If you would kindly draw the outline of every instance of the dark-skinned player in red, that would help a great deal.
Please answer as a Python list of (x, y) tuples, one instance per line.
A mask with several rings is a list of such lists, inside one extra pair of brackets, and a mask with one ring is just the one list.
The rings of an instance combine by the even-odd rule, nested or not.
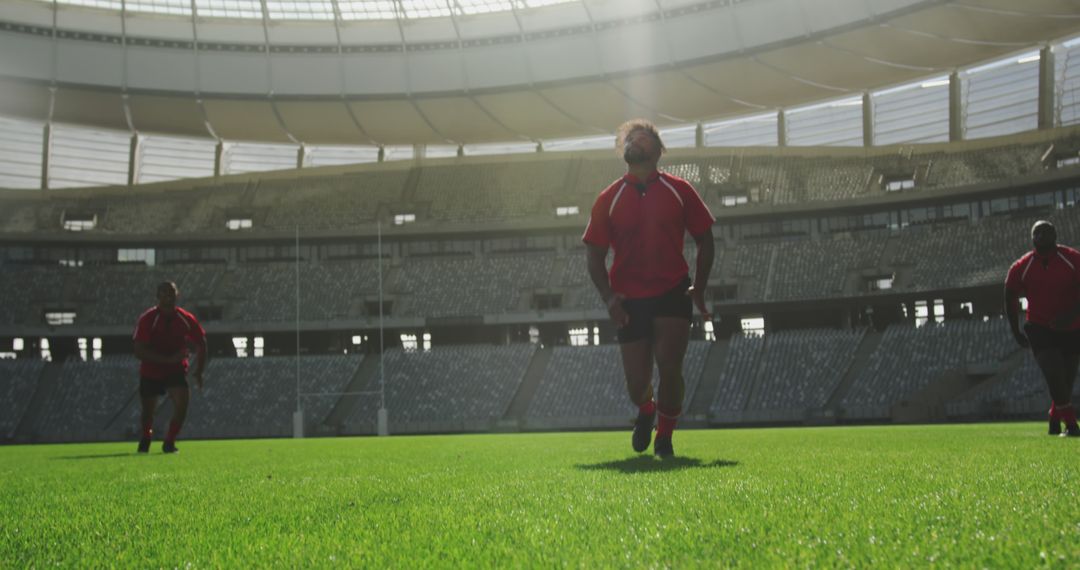
[[(1072, 401), (1072, 395), (1080, 359), (1080, 251), (1069, 247), (1058, 245), (1056, 230), (1049, 221), (1038, 221), (1032, 226), (1031, 235), (1034, 248), (1011, 265), (1005, 283), (1005, 307), (1013, 336), (1021, 347), (1030, 347), (1047, 384), (1052, 401), (1049, 413), (1049, 435), (1080, 437), (1076, 411)], [(1018, 321), (1020, 296), (1026, 296), (1028, 303), (1026, 322), (1022, 333)], [(1066, 429), (1062, 432), (1062, 422)]]
[[(685, 387), (682, 370), (688, 343), (694, 305), (707, 320), (711, 318), (703, 299), (715, 255), (712, 228), (715, 219), (694, 188), (685, 180), (658, 170), (658, 162), (665, 149), (655, 125), (640, 119), (624, 123), (617, 132), (616, 146), (627, 166), (627, 174), (601, 192), (592, 209), (590, 221), (582, 240), (586, 243), (588, 272), (616, 326), (629, 398), (639, 409), (632, 436), (632, 449), (641, 453), (651, 445), (654, 418), (659, 415), (653, 447), (656, 457), (673, 457), (672, 435), (683, 405)], [(683, 253), (684, 237), (688, 232), (698, 245), (693, 283)], [(658, 395), (654, 401), (652, 374), (654, 362), (659, 372)], [(615, 252), (610, 274), (605, 261), (610, 247)]]
[(187, 380), (189, 344), (195, 346), (198, 358), (194, 374), (197, 388), (201, 389), (204, 381), (203, 375), (207, 361), (207, 351), (205, 331), (193, 314), (175, 305), (180, 294), (174, 282), (165, 281), (157, 286), (157, 305), (140, 314), (134, 334), (134, 354), (140, 361), (141, 436), (137, 452), (148, 453), (153, 433), (153, 420), (159, 397), (167, 393), (174, 403), (174, 410), (162, 448), (162, 453), (177, 453), (176, 439), (184, 423), (190, 399), (190, 392)]

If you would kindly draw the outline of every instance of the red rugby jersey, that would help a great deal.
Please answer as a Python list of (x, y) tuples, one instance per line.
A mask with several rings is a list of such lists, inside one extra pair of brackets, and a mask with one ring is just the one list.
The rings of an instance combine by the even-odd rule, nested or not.
[[(1009, 290), (1027, 298), (1027, 321), (1044, 326), (1050, 326), (1055, 318), (1073, 308), (1080, 299), (1080, 251), (1069, 247), (1059, 245), (1054, 253), (1043, 255), (1034, 250), (1029, 252), (1013, 263), (1008, 272), (1005, 285)], [(1080, 317), (1068, 325), (1070, 330), (1080, 329)]]
[[(169, 355), (181, 350), (186, 350), (188, 341), (199, 342), (205, 338), (205, 331), (193, 314), (177, 306), (173, 315), (167, 315), (156, 306), (147, 310), (139, 317), (133, 337), (135, 341), (147, 343), (150, 348), (162, 355)], [(184, 373), (188, 370), (189, 362), (186, 358), (180, 363), (159, 363), (142, 361), (140, 365), (140, 376), (150, 379), (163, 379), (171, 374)]]
[(656, 171), (643, 182), (628, 173), (602, 191), (593, 206), (589, 223), (583, 236), (583, 241), (596, 246), (614, 248), (614, 260), (609, 275), (612, 290), (629, 298), (645, 298), (659, 295), (673, 288), (688, 274), (689, 268), (683, 256), (684, 235), (700, 236), (710, 228), (715, 219), (694, 188), (687, 181), (667, 173)]

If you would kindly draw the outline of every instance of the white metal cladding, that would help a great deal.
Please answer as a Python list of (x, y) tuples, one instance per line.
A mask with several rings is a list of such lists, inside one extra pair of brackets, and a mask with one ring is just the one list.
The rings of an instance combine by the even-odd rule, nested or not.
[(944, 142), (948, 140), (949, 132), (949, 84), (947, 75), (934, 78), (930, 78), (872, 94), (873, 112), (874, 144), (883, 145), (906, 143), (919, 143)]
[(613, 135), (603, 135), (601, 136), (546, 140), (542, 143), (545, 151), (552, 151), (556, 152), (565, 151), (576, 151), (606, 149), (615, 149), (615, 141)]
[(50, 188), (59, 188), (127, 184), (131, 134), (125, 132), (96, 129), (69, 125), (53, 124), (48, 179)]
[(786, 112), (787, 132), (788, 144), (794, 146), (861, 146), (863, 142), (862, 113), (862, 97), (855, 97), (837, 101), (792, 109)]
[(223, 174), (234, 174), (274, 170), (295, 169), (297, 165), (298, 145), (284, 144), (270, 144), (247, 142), (240, 143), (230, 143), (226, 145), (223, 161)]
[(451, 145), (426, 145), (424, 151), (424, 158), (451, 158), (457, 156), (457, 146)]
[(776, 112), (709, 123), (703, 124), (705, 146), (776, 146), (778, 142), (778, 118)]
[(1026, 54), (1016, 55), (968, 70), (961, 74), (962, 82), (965, 138), (971, 139), (1003, 135), (1035, 129), (1037, 125), (1038, 103), (1038, 51)]
[(464, 155), (469, 156), (494, 155), (517, 154), (524, 154), (536, 151), (536, 144), (529, 141), (524, 142), (487, 143), (464, 145), (463, 150)]
[(337, 4), (343, 20), (391, 20), (397, 18), (396, 2), (389, 0), (374, 1), (368, 0), (338, 0)]
[(1072, 125), (1080, 123), (1080, 37), (1055, 47), (1054, 51), (1056, 72), (1055, 77), (1055, 113), (1056, 123), (1060, 125)]
[(141, 12), (158, 14), (181, 15), (191, 15), (191, 4), (190, 0), (125, 0), (125, 9), (130, 12)]
[(414, 158), (415, 150), (413, 146), (397, 145), (392, 146), (384, 146), (384, 161), (399, 160), (410, 160)]
[(369, 146), (319, 145), (305, 146), (305, 152), (304, 167), (313, 167), (378, 162), (378, 147)]
[(696, 125), (683, 126), (661, 129), (659, 131), (664, 144), (668, 148), (692, 148), (696, 146)]
[(259, 0), (194, 0), (197, 15), (201, 17), (211, 17), (257, 19), (262, 19), (262, 9)]
[(305, 1), (285, 0), (266, 0), (267, 15), (273, 20), (333, 20), (335, 16), (331, 0), (309, 0)]
[[(367, 19), (393, 19), (402, 16), (408, 18), (419, 18), (485, 14), (576, 2), (581, 0), (455, 0), (451, 3), (444, 0), (400, 0), (400, 8), (395, 7), (399, 2), (393, 0), (337, 0), (342, 20)], [(191, 0), (55, 0), (60, 4), (116, 10), (124, 9), (129, 12), (176, 15), (191, 15)], [(333, 0), (266, 0), (266, 15), (273, 20), (331, 20), (335, 18)], [(263, 11), (259, 0), (195, 0), (196, 10), (199, 16), (238, 19), (262, 19)], [(50, 4), (54, 0), (39, 0)]]
[(40, 188), (43, 139), (44, 135), (42, 123), (0, 117), (0, 188), (19, 189), (36, 189)]
[(205, 139), (152, 135), (140, 138), (138, 162), (138, 183), (146, 183), (189, 178), (208, 177), (213, 175), (216, 142), (211, 139)]

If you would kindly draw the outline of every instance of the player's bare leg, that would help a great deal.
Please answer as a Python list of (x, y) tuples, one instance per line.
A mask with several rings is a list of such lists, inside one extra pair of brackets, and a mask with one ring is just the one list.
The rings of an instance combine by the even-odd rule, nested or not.
[(1071, 400), (1071, 394), (1067, 394), (1066, 365), (1065, 359), (1061, 351), (1054, 349), (1046, 349), (1038, 352), (1035, 356), (1036, 361), (1045, 379), (1053, 404), (1050, 421), (1049, 431), (1050, 435), (1057, 435), (1061, 430), (1059, 421), (1062, 417), (1062, 413), (1067, 410)]
[(639, 340), (620, 344), (620, 349), (628, 394), (632, 402), (638, 407), (639, 411), (632, 435), (632, 446), (635, 451), (642, 452), (646, 450), (651, 442), (653, 425), (655, 414), (655, 404), (653, 400), (652, 377), (653, 359), (652, 346), (648, 339)]
[(1076, 405), (1073, 399), (1073, 395), (1078, 368), (1080, 368), (1080, 354), (1071, 353), (1063, 355), (1064, 369), (1064, 376), (1062, 380), (1062, 391), (1066, 398), (1068, 398), (1069, 406), (1061, 411), (1060, 416), (1066, 423), (1066, 435), (1074, 437), (1080, 437), (1080, 427), (1076, 422)]
[(138, 448), (138, 453), (147, 453), (151, 444), (153, 420), (157, 404), (157, 396), (151, 396), (149, 397), (140, 397), (140, 425), (141, 433)]
[(677, 420), (681, 416), (685, 391), (685, 384), (682, 372), (683, 363), (689, 340), (689, 320), (675, 317), (656, 317), (654, 321), (654, 339), (653, 347), (660, 378), (657, 404), (659, 416), (654, 453), (661, 457), (669, 457), (674, 454), (671, 439)]
[(169, 426), (169, 430), (164, 441), (162, 450), (166, 453), (172, 453), (177, 451), (175, 444), (176, 439), (185, 420), (191, 393), (187, 387), (182, 388), (169, 388), (168, 393), (173, 402), (174, 408), (173, 415)]
[(653, 399), (653, 393), (651, 380), (652, 376), (653, 360), (652, 348), (648, 339), (619, 344), (629, 397), (635, 405), (639, 406)]
[(1080, 353), (1065, 355), (1064, 359), (1065, 379), (1065, 392), (1071, 399), (1075, 389), (1075, 384), (1077, 375), (1080, 370)]

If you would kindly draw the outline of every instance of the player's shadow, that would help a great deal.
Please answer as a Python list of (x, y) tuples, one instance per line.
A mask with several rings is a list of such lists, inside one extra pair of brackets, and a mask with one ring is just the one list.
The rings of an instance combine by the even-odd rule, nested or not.
[(616, 471), (629, 474), (634, 473), (675, 471), (693, 468), (707, 468), (734, 467), (738, 465), (738, 461), (733, 461), (720, 459), (707, 463), (698, 458), (678, 456), (666, 459), (659, 459), (649, 455), (640, 455), (624, 459), (592, 464), (579, 464), (575, 467), (582, 470), (597, 470)]
[(52, 457), (53, 460), (76, 460), (101, 459), (123, 457), (128, 457), (138, 455), (135, 453), (111, 453), (109, 454), (79, 455), (63, 456)]

